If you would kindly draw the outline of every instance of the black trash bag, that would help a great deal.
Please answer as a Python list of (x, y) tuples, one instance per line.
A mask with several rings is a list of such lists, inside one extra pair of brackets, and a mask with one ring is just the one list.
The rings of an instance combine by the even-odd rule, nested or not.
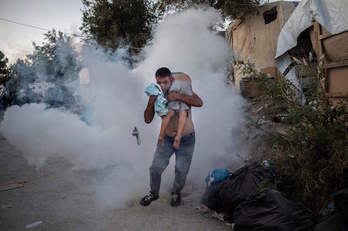
[(348, 168), (344, 168), (343, 170), (344, 184), (344, 188), (348, 188)]
[(316, 225), (314, 231), (347, 231), (341, 218), (339, 214), (337, 213), (336, 213), (320, 223)]
[(233, 218), (235, 230), (238, 231), (303, 231), (313, 230), (314, 225), (313, 218), (311, 211), (303, 206), (304, 205), (286, 199), (280, 192), (272, 189), (267, 189), (248, 200), (241, 203), (235, 210)]
[(343, 172), (344, 182), (344, 189), (337, 192), (333, 194), (333, 197), (335, 205), (335, 213), (320, 223), (315, 227), (315, 231), (348, 231), (348, 168), (345, 168)]
[(343, 189), (333, 194), (333, 196), (335, 204), (336, 211), (337, 211), (343, 221), (345, 225), (346, 229), (348, 229), (348, 188)]
[(348, 188), (339, 191), (333, 194), (334, 201), (335, 205), (335, 213), (321, 222), (315, 227), (315, 231), (348, 231)]
[(222, 213), (223, 211), (223, 201), (222, 203), (220, 196), (219, 198), (219, 193), (223, 184), (224, 181), (217, 183), (206, 188), (201, 200), (201, 204), (202, 204), (208, 207), (209, 209), (214, 211), (218, 213)]
[(243, 167), (238, 170), (231, 175), (221, 186), (219, 192), (219, 197), (223, 208), (222, 209), (225, 215), (225, 218), (231, 221), (233, 216), (234, 210), (239, 204), (247, 199), (252, 196), (257, 194), (262, 189), (269, 186), (273, 187), (274, 181), (274, 175), (271, 168), (265, 166), (261, 164), (252, 164)]

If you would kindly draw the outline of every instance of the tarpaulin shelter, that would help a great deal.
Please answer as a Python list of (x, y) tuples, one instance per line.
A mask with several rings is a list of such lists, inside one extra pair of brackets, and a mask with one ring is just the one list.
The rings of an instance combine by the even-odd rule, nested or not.
[[(256, 8), (253, 12), (247, 14), (242, 19), (234, 20), (229, 27), (227, 33), (228, 40), (232, 49), (235, 62), (251, 63), (255, 65), (255, 69), (275, 77), (277, 74), (277, 70), (274, 58), (276, 54), (278, 37), (281, 30), (288, 19), (294, 10), (297, 4), (296, 2), (279, 1), (274, 3), (266, 4)], [(236, 64), (234, 67), (234, 75), (235, 85), (239, 88), (241, 80), (246, 76), (242, 73), (240, 64)]]
[[(295, 47), (298, 46), (297, 41), (301, 33), (312, 26), (311, 33), (312, 46), (318, 58), (324, 57), (324, 66), (326, 81), (326, 89), (330, 97), (335, 98), (342, 98), (347, 96), (348, 92), (348, 13), (348, 0), (302, 0), (283, 27), (279, 35), (275, 57), (278, 70), (282, 73), (288, 68), (291, 62), (288, 52)], [(296, 87), (300, 88), (295, 72), (292, 70), (285, 76), (293, 82)]]

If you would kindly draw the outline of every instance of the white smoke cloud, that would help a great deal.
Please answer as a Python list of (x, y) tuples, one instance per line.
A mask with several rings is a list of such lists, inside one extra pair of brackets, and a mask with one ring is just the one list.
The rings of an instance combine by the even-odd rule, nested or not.
[(154, 44), (146, 48), (144, 52), (146, 59), (137, 67), (136, 72), (143, 76), (147, 83), (154, 81), (153, 74), (159, 66), (166, 66), (173, 71), (178, 71), (187, 73), (192, 79), (193, 90), (203, 99), (204, 105), (202, 108), (193, 108), (193, 119), (195, 124), (196, 138), (196, 145), (192, 164), (191, 173), (195, 181), (199, 180), (202, 181), (212, 168), (219, 167), (225, 167), (232, 162), (236, 162), (240, 161), (235, 155), (245, 155), (247, 148), (243, 143), (243, 126), (242, 109), (243, 101), (232, 86), (227, 84), (226, 73), (226, 69), (230, 56), (230, 50), (225, 39), (209, 29), (217, 23), (221, 21), (221, 15), (215, 10), (211, 8), (209, 9), (189, 9), (177, 15), (168, 16), (157, 28), (152, 43)]
[[(204, 177), (213, 167), (225, 167), (239, 160), (236, 155), (247, 151), (240, 134), (242, 130), (242, 100), (231, 85), (226, 84), (226, 68), (229, 58), (229, 48), (223, 37), (217, 35), (209, 28), (221, 19), (219, 13), (212, 9), (190, 9), (181, 13), (166, 17), (156, 29), (152, 43), (144, 51), (142, 55), (146, 58), (134, 69), (130, 69), (118, 59), (112, 59), (94, 48), (83, 47), (80, 54), (83, 68), (80, 73), (80, 86), (76, 93), (86, 105), (84, 116), (86, 123), (78, 116), (62, 109), (47, 109), (44, 104), (28, 104), (21, 106), (12, 106), (5, 113), (0, 130), (9, 142), (21, 151), (30, 164), (40, 166), (50, 157), (64, 157), (77, 169), (102, 169), (112, 165), (112, 171), (94, 186), (99, 200), (104, 205), (115, 207), (124, 206), (127, 201), (142, 196), (149, 188), (149, 170), (161, 121), (157, 117), (152, 124), (146, 125), (143, 120), (143, 114), (147, 101), (144, 91), (145, 86), (154, 80), (154, 72), (158, 67), (167, 66), (173, 71), (181, 71), (190, 75), (193, 81), (193, 89), (204, 101), (204, 107), (192, 109), (196, 133), (196, 146), (189, 181), (203, 184)], [(130, 134), (135, 125), (140, 131), (141, 145), (136, 145), (136, 139)], [(172, 180), (173, 172), (170, 168), (164, 181)]]

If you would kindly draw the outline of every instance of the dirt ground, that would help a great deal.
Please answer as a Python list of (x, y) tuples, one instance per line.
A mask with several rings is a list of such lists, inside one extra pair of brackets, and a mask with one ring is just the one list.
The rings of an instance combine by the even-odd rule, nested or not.
[[(170, 207), (169, 203), (170, 197), (169, 193), (162, 195), (160, 199), (144, 209), (138, 203), (139, 198), (134, 198), (125, 209), (98, 209), (95, 199), (95, 191), (80, 186), (99, 179), (90, 172), (74, 172), (66, 161), (62, 159), (50, 159), (46, 165), (39, 169), (29, 166), (21, 153), (16, 150), (0, 135), (0, 184), (11, 182), (25, 182), (24, 187), (0, 192), (0, 231), (33, 230), (48, 230), (52, 231), (61, 230), (67, 231), (72, 230), (142, 230), (214, 230), (218, 231), (231, 230), (231, 227), (208, 215), (199, 214), (194, 209), (198, 204), (199, 195), (191, 194), (183, 197), (183, 205), (176, 208)], [(37, 226), (30, 228), (25, 227), (36, 222), (42, 222)]]

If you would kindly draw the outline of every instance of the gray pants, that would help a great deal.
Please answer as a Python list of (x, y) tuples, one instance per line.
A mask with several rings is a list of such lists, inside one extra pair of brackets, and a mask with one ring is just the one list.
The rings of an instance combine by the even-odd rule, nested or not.
[(175, 168), (175, 177), (172, 192), (176, 193), (180, 193), (185, 183), (188, 172), (190, 167), (194, 149), (195, 143), (195, 133), (193, 133), (183, 136), (181, 140), (179, 149), (177, 150), (173, 149), (173, 144), (174, 138), (170, 137), (166, 135), (162, 144), (157, 146), (152, 163), (150, 170), (150, 181), (151, 193), (158, 196), (161, 182), (161, 176), (166, 167), (168, 166), (170, 158), (174, 152), (176, 157)]

